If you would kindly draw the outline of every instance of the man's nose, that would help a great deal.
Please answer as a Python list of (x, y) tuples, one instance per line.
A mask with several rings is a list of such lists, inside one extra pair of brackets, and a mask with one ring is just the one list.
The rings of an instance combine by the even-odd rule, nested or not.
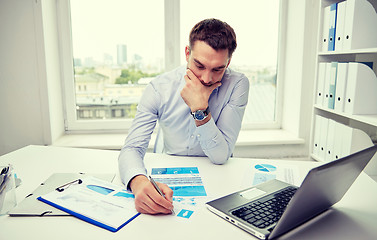
[(212, 75), (210, 71), (206, 71), (202, 74), (201, 79), (204, 83), (210, 83), (212, 80)]

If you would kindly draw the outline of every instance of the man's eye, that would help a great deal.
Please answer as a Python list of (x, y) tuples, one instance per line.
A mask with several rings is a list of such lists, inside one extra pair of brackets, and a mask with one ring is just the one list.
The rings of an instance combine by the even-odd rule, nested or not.
[(204, 67), (202, 66), (198, 66), (197, 64), (197, 68), (200, 69), (204, 69)]

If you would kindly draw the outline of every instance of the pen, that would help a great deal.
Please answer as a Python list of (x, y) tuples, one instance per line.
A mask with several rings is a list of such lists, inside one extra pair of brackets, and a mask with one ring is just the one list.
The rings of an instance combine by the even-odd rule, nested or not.
[[(151, 176), (149, 176), (150, 180), (150, 181), (158, 193), (165, 198), (165, 196), (160, 189), (154, 180)], [(173, 209), (171, 210), (172, 214), (176, 214), (175, 213)]]

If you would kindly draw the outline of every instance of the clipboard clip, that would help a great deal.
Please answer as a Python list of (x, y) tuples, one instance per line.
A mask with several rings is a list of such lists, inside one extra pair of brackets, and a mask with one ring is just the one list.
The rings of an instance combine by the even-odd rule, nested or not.
[(68, 188), (70, 186), (76, 184), (81, 184), (82, 182), (82, 180), (81, 179), (77, 179), (77, 180), (72, 181), (61, 186), (56, 188), (55, 190), (59, 192), (61, 192)]

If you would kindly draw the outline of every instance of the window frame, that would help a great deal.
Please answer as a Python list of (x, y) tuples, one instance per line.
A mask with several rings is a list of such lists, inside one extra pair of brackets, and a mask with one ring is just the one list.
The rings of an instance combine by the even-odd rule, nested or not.
[[(73, 50), (70, 11), (70, 0), (57, 0), (57, 6), (59, 46), (63, 92), (64, 127), (66, 132), (91, 131), (96, 132), (127, 131), (131, 126), (133, 119), (118, 119), (96, 120), (77, 120), (75, 87), (74, 76)], [(283, 74), (285, 53), (284, 53), (286, 25), (287, 5), (286, 1), (280, 0), (279, 29), (278, 37), (277, 78), (275, 104), (275, 121), (263, 123), (242, 123), (242, 130), (263, 129), (280, 129), (282, 120), (283, 94), (284, 72)], [(165, 71), (168, 71), (180, 65), (180, 58), (182, 50), (180, 48), (180, 0), (164, 0), (164, 26), (165, 30), (164, 34), (165, 54)]]

